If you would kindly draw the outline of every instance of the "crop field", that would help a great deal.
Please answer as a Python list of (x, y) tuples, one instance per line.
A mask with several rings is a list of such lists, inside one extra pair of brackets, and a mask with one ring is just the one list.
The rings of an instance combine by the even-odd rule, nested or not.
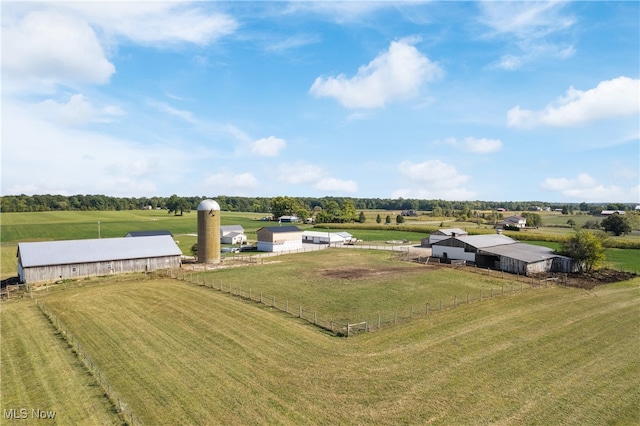
[[(37, 296), (62, 321), (134, 414), (146, 424), (564, 424), (637, 424), (640, 420), (640, 328), (637, 321), (640, 308), (640, 279), (599, 287), (591, 291), (560, 287), (542, 288), (474, 303), (346, 339), (333, 337), (290, 315), (201, 286), (170, 279), (144, 279), (136, 275), (81, 281)], [(59, 423), (109, 424), (114, 421), (81, 383), (91, 377), (73, 364), (64, 372), (47, 374), (51, 359), (68, 358), (69, 349), (28, 299), (3, 306), (2, 407), (41, 405), (56, 412)], [(310, 253), (299, 256), (299, 294), (314, 293), (319, 305), (339, 305), (331, 291), (309, 277), (325, 270), (320, 261)], [(39, 340), (38, 357), (20, 369), (5, 369), (31, 351), (31, 339)], [(419, 279), (412, 288), (403, 283), (397, 291), (382, 296), (388, 299), (412, 298), (411, 293), (421, 292)], [(349, 258), (350, 267), (363, 270), (385, 261), (368, 256)], [(345, 279), (341, 286), (354, 305), (364, 293), (360, 288), (353, 295), (348, 290), (359, 283)], [(282, 272), (285, 261), (247, 268), (262, 271), (267, 282), (272, 268)], [(442, 276), (442, 281), (423, 284), (432, 287), (453, 285)], [(392, 288), (400, 277), (388, 274), (385, 285)], [(43, 402), (42, 387), (58, 397)], [(383, 282), (373, 284), (372, 293), (382, 292)], [(32, 368), (38, 375), (38, 386), (33, 386)], [(423, 272), (406, 273), (415, 277)]]

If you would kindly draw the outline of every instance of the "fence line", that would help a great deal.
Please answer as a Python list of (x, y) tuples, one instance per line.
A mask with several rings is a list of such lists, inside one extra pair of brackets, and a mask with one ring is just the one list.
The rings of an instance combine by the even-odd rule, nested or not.
[[(317, 309), (311, 308), (291, 299), (286, 298), (282, 299), (258, 289), (248, 288), (218, 280), (203, 274), (185, 271), (184, 272), (167, 270), (166, 275), (171, 278), (212, 289), (224, 293), (260, 304), (289, 314), (331, 333), (336, 336), (349, 337), (363, 331), (369, 332), (404, 321), (421, 317), (427, 317), (436, 313), (470, 304), (488, 300), (501, 296), (521, 293), (526, 290), (548, 287), (563, 282), (555, 279), (545, 279), (535, 280), (529, 277), (524, 277), (525, 281), (521, 280), (519, 276), (513, 276), (515, 282), (507, 283), (500, 286), (474, 292), (468, 292), (461, 297), (457, 294), (447, 300), (443, 298), (425, 302), (418, 307), (412, 306), (391, 312), (379, 312), (377, 316), (345, 320), (336, 320), (319, 314)], [(477, 272), (496, 275), (502, 272), (481, 269)]]
[(96, 363), (84, 352), (79, 343), (59, 319), (41, 302), (36, 298), (34, 302), (55, 330), (59, 332), (64, 340), (73, 348), (73, 351), (78, 359), (92, 375), (94, 379), (101, 388), (116, 411), (126, 424), (137, 426), (138, 425), (143, 425), (142, 421), (136, 417), (130, 407), (119, 397), (98, 367)]

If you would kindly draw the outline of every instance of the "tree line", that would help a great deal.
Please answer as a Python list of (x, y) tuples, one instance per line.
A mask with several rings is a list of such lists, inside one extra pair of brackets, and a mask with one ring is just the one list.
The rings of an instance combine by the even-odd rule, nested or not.
[(598, 215), (603, 209), (612, 210), (629, 210), (634, 208), (631, 204), (620, 204), (556, 203), (547, 203), (540, 201), (519, 202), (511, 201), (455, 201), (441, 200), (366, 198), (338, 197), (245, 197), (220, 195), (216, 196), (179, 196), (175, 194), (169, 197), (158, 196), (148, 197), (117, 197), (102, 195), (8, 195), (0, 197), (0, 212), (23, 212), (85, 210), (103, 211), (114, 210), (171, 209), (173, 202), (179, 202), (179, 209), (183, 212), (196, 209), (198, 204), (205, 198), (213, 198), (218, 202), (222, 210), (277, 214), (283, 211), (290, 213), (328, 211), (327, 221), (343, 220), (347, 221), (356, 220), (355, 211), (364, 210), (428, 211), (439, 217), (451, 217), (461, 215), (471, 217), (473, 211), (495, 210), (501, 208), (511, 211), (534, 211), (541, 208), (561, 209), (564, 214), (570, 215), (577, 211)]

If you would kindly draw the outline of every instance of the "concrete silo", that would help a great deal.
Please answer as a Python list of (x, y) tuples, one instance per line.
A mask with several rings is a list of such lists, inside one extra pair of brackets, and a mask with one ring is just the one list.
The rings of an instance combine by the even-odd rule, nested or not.
[(198, 234), (197, 238), (198, 246), (198, 263), (220, 263), (220, 206), (216, 201), (209, 199), (205, 199), (197, 206), (198, 222)]

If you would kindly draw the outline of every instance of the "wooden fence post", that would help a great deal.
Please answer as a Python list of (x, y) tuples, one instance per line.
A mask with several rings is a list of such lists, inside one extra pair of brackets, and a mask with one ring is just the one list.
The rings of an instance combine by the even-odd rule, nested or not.
[(427, 317), (429, 313), (429, 305), (430, 304), (426, 303), (426, 313)]

